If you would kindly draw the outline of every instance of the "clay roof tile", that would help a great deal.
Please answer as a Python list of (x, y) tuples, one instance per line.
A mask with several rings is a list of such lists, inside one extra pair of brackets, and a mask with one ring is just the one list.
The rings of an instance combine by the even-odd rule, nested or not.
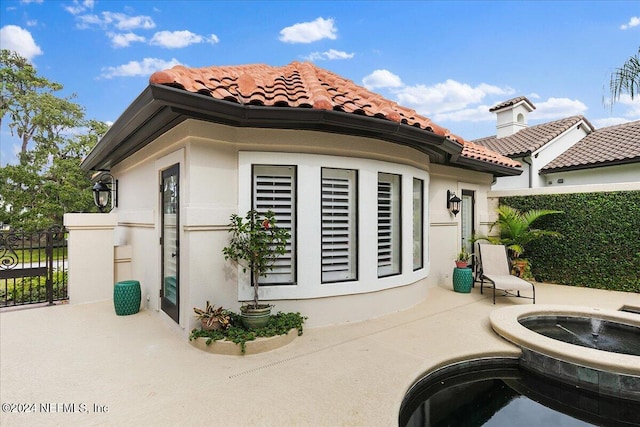
[(180, 66), (154, 73), (149, 80), (152, 84), (167, 85), (211, 96), (217, 99), (231, 100), (243, 104), (250, 103), (254, 105), (300, 107), (328, 110), (333, 110), (373, 117), (420, 128), (457, 142), (463, 146), (462, 156), (511, 167), (519, 167), (519, 163), (482, 147), (477, 147), (473, 144), (454, 134), (411, 109), (404, 107), (328, 70), (320, 68), (309, 62), (299, 62), (295, 61), (287, 65), (278, 67), (261, 64), (196, 68)]

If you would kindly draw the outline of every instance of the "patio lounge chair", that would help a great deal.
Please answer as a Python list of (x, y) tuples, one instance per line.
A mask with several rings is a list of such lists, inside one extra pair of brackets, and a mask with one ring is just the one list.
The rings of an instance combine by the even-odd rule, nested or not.
[[(532, 300), (535, 305), (535, 288), (533, 284), (516, 276), (510, 274), (510, 267), (507, 255), (506, 247), (503, 245), (479, 244), (481, 276), (481, 295), (483, 292), (483, 287), (485, 279), (492, 283), (493, 291), (493, 302), (495, 305), (496, 289), (504, 292), (502, 296), (527, 298)], [(532, 297), (525, 296), (521, 295), (521, 291), (532, 291)]]

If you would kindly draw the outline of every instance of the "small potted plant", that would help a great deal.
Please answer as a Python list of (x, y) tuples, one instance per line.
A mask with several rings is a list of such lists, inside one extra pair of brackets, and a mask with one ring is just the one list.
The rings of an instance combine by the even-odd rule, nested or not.
[(471, 257), (471, 254), (463, 247), (460, 252), (459, 252), (455, 261), (457, 269), (458, 268), (467, 268), (469, 261)]
[(203, 331), (204, 330), (219, 330), (228, 328), (231, 320), (230, 313), (222, 307), (218, 307), (217, 309), (207, 301), (205, 310), (195, 307), (194, 306), (195, 317), (201, 321)]
[(222, 249), (226, 261), (230, 260), (241, 266), (243, 272), (250, 271), (254, 295), (252, 304), (241, 306), (241, 313), (242, 322), (248, 328), (258, 328), (266, 326), (269, 320), (271, 312), (271, 305), (259, 304), (259, 277), (267, 277), (267, 272), (272, 269), (278, 257), (285, 254), (290, 236), (288, 230), (277, 226), (275, 215), (271, 210), (262, 215), (254, 210), (250, 210), (244, 218), (235, 214), (231, 215), (230, 231), (231, 237), (229, 245)]

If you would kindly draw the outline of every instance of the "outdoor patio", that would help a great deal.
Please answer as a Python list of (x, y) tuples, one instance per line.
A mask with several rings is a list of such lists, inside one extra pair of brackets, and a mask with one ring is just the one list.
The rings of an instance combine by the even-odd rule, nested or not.
[[(489, 314), (493, 309), (516, 304), (530, 304), (530, 299), (500, 298), (494, 307), (489, 291), (481, 296), (477, 285), (471, 294), (459, 294), (444, 286), (430, 289), (426, 300), (408, 310), (366, 322), (308, 329), (291, 344), (271, 352), (241, 357), (216, 355), (194, 349), (174, 326), (155, 313), (146, 311), (130, 316), (116, 316), (111, 302), (80, 305), (67, 305), (8, 311), (0, 313), (0, 400), (2, 404), (0, 424), (4, 426), (63, 425), (156, 425), (160, 426), (199, 425), (396, 426), (399, 408), (407, 389), (421, 374), (452, 362), (472, 358), (498, 356), (518, 356), (519, 350), (496, 335), (489, 326)], [(640, 306), (640, 295), (635, 294), (543, 284), (536, 284), (537, 303), (578, 305), (618, 310), (624, 305)]]

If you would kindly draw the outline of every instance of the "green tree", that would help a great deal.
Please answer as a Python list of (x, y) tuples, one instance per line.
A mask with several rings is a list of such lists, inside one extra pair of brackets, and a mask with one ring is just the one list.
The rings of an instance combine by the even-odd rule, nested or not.
[(619, 100), (621, 95), (626, 93), (629, 94), (632, 100), (637, 95), (640, 89), (640, 46), (636, 55), (631, 57), (625, 62), (623, 66), (617, 69), (612, 73), (610, 81), (611, 105), (612, 105)]
[(550, 231), (531, 228), (532, 223), (538, 219), (546, 215), (563, 213), (562, 211), (534, 209), (522, 212), (507, 205), (500, 205), (497, 210), (498, 218), (490, 227), (490, 232), (496, 227), (500, 228), (498, 236), (479, 236), (473, 240), (487, 240), (493, 244), (501, 244), (506, 246), (512, 259), (519, 258), (525, 251), (525, 246), (531, 242), (544, 236), (557, 237), (561, 237), (560, 233), (554, 231)]
[(290, 238), (289, 232), (285, 229), (277, 226), (275, 215), (271, 210), (262, 215), (254, 210), (249, 210), (244, 219), (236, 214), (231, 215), (230, 231), (231, 237), (228, 247), (223, 248), (224, 260), (232, 260), (242, 267), (243, 272), (250, 271), (254, 290), (253, 308), (259, 308), (259, 276), (267, 277), (267, 272), (272, 269), (279, 256), (285, 255), (287, 248), (287, 244)]
[(34, 230), (62, 223), (62, 215), (67, 212), (95, 212), (92, 200), (90, 176), (79, 168), (81, 161), (89, 152), (108, 128), (105, 123), (94, 120), (85, 120), (83, 107), (71, 101), (73, 97), (62, 98), (55, 95), (63, 86), (36, 74), (35, 70), (25, 59), (10, 51), (2, 50), (0, 57), (0, 75), (2, 79), (0, 106), (1, 119), (8, 117), (8, 128), (21, 139), (21, 148), (16, 163), (8, 163), (0, 168), (0, 221), (8, 223), (15, 229)]

